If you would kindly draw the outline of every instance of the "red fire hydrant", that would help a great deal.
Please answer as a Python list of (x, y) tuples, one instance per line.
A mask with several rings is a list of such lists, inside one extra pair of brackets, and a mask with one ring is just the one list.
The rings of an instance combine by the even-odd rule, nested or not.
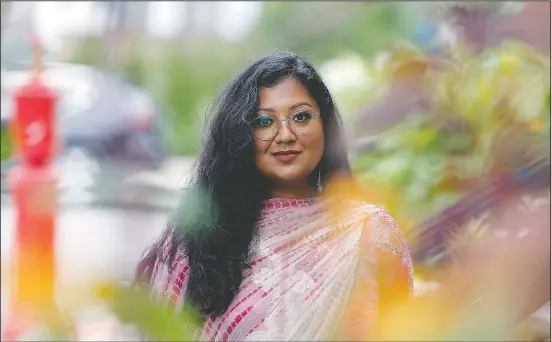
[(57, 94), (41, 80), (42, 69), (40, 49), (35, 38), (35, 63), (29, 79), (15, 94), (15, 112), (10, 123), (18, 165), (8, 174), (8, 181), (12, 190), (16, 213), (15, 242), (12, 259), (10, 306), (2, 340), (17, 340), (36, 324), (40, 324), (44, 318), (49, 318), (56, 311), (55, 298), (55, 219), (57, 208), (57, 177), (51, 163), (56, 151), (55, 117)]

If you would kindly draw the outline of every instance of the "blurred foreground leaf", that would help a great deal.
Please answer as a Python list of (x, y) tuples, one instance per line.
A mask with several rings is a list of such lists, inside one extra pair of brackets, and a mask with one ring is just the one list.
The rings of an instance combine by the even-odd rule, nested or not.
[(189, 341), (197, 339), (194, 335), (197, 328), (201, 326), (201, 318), (189, 307), (184, 305), (182, 312), (178, 314), (170, 307), (165, 307), (160, 303), (152, 301), (147, 293), (129, 287), (118, 285), (101, 285), (98, 289), (99, 296), (106, 301), (109, 307), (117, 316), (122, 323), (129, 324), (133, 324), (139, 328), (142, 333), (151, 338), (162, 341)]

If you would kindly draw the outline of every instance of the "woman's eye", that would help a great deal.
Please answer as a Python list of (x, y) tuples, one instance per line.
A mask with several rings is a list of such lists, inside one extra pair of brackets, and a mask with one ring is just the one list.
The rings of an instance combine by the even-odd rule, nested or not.
[(293, 120), (298, 121), (300, 121), (299, 122), (311, 119), (313, 115), (310, 113), (306, 111), (302, 111), (295, 114), (294, 113)]
[(254, 120), (254, 126), (257, 127), (265, 127), (269, 126), (273, 123), (273, 119), (268, 117), (259, 117)]

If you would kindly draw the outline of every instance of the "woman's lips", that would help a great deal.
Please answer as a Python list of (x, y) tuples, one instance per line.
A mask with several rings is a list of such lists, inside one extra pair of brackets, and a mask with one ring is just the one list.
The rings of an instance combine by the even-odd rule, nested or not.
[(284, 151), (280, 152), (276, 152), (271, 154), (278, 160), (282, 162), (289, 162), (294, 160), (300, 153), (299, 151)]

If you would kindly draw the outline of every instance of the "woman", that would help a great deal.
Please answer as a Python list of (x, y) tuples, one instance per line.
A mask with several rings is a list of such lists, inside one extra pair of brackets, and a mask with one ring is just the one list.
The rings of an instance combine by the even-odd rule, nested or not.
[(394, 220), (382, 209), (358, 200), (349, 200), (347, 214), (338, 221), (332, 219), (326, 202), (321, 196), (331, 176), (351, 174), (342, 134), (340, 117), (328, 89), (312, 66), (297, 54), (278, 51), (251, 64), (228, 85), (212, 109), (213, 117), (192, 180), (192, 189), (161, 239), (153, 245), (137, 267), (137, 283), (148, 285), (154, 297), (181, 310), (185, 301), (197, 310), (206, 321), (199, 336), (205, 340), (322, 340), (338, 336), (342, 338), (366, 338), (366, 332), (373, 332), (377, 321), (378, 305), (407, 297), (412, 287), (412, 266), (407, 247)]

